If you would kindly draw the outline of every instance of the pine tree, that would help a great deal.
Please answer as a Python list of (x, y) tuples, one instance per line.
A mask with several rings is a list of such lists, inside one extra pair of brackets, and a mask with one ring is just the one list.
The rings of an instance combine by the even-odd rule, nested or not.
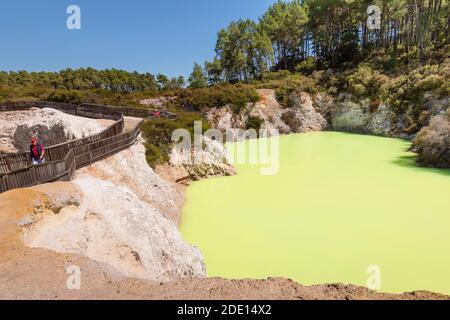
[(192, 73), (188, 79), (190, 89), (191, 88), (203, 88), (208, 86), (208, 80), (202, 67), (197, 63), (195, 63), (193, 69)]

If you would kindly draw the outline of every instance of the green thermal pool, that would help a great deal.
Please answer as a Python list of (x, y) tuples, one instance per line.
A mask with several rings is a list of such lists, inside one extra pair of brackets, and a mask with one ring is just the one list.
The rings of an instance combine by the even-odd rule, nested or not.
[[(420, 168), (414, 165), (415, 156), (407, 151), (409, 143), (402, 140), (331, 132), (280, 136), (280, 171), (274, 176), (262, 176), (257, 165), (236, 165), (238, 176), (213, 179), (197, 182), (188, 188), (181, 229), (184, 240), (201, 248), (209, 275), (235, 279), (250, 278), (287, 277), (305, 285), (340, 282), (366, 286), (369, 266), (378, 266), (381, 273), (381, 291), (396, 293), (415, 290), (426, 290), (450, 294), (450, 170)], [(258, 143), (253, 141), (244, 144)]]

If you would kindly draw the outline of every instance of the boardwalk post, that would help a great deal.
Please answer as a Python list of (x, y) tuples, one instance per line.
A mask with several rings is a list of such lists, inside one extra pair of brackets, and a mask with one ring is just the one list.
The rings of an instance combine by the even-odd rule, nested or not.
[(38, 177), (36, 168), (34, 166), (30, 168), (30, 174), (33, 178), (33, 179), (37, 185), (38, 184), (40, 183), (40, 182)]
[(10, 158), (8, 157), (6, 157), (6, 162), (8, 170), (8, 171), (12, 171), (11, 162)]
[(2, 193), (8, 190), (6, 182), (6, 176), (2, 176), (1, 178), (0, 176), (0, 193)]

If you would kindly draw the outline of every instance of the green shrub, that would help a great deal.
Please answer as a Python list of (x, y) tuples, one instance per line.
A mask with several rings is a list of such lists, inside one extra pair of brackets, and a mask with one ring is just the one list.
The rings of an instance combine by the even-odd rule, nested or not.
[(294, 90), (299, 92), (303, 91), (311, 94), (315, 94), (319, 91), (319, 87), (317, 83), (313, 78), (307, 77), (300, 75), (295, 76), (297, 77), (292, 77), (286, 80), (279, 84), (275, 91), (276, 93), (276, 97), (278, 101), (282, 106), (286, 107), (290, 107), (290, 101), (289, 97)]
[(250, 116), (247, 121), (246, 124), (246, 128), (247, 130), (252, 129), (256, 130), (256, 132), (259, 132), (263, 123), (264, 123), (264, 120), (258, 117)]
[(276, 98), (277, 100), (282, 106), (287, 107), (289, 106), (289, 97), (291, 93), (295, 88), (288, 87), (286, 86), (287, 87), (282, 87), (277, 89), (276, 92)]
[(366, 87), (362, 84), (361, 83), (357, 83), (352, 86), (352, 90), (355, 95), (359, 96), (363, 96), (367, 91)]
[(296, 72), (302, 73), (303, 74), (308, 75), (312, 74), (315, 69), (316, 71), (316, 65), (315, 58), (313, 57), (308, 57), (306, 60), (301, 62), (302, 63), (297, 64), (296, 69), (295, 67)]
[(417, 90), (423, 91), (428, 91), (440, 88), (444, 83), (445, 81), (443, 77), (439, 75), (435, 74), (432, 74), (418, 81), (414, 88)]
[(7, 99), (7, 93), (2, 90), (2, 88), (0, 88), (0, 103), (6, 101)]
[(357, 68), (355, 72), (351, 73), (347, 78), (347, 82), (350, 92), (356, 96), (359, 97), (377, 98), (381, 96), (386, 96), (387, 86), (386, 86), (389, 82), (389, 78), (385, 75), (376, 70), (373, 70), (370, 66), (364, 65)]
[(67, 103), (81, 103), (82, 99), (81, 94), (77, 91), (62, 90), (58, 90), (51, 93), (47, 98), (48, 101), (58, 102)]
[(165, 151), (163, 155), (163, 153), (160, 147), (159, 148), (156, 144), (150, 143), (145, 143), (146, 153), (146, 158), (147, 162), (149, 165), (153, 165), (165, 162), (169, 160), (169, 153)]
[(441, 87), (439, 90), (440, 95), (443, 96), (449, 96), (450, 94), (450, 82), (445, 82)]
[(188, 89), (180, 92), (178, 97), (181, 105), (189, 110), (204, 111), (216, 107), (223, 107), (230, 104), (233, 107), (234, 111), (238, 113), (248, 103), (253, 103), (259, 101), (260, 97), (253, 86), (242, 84), (237, 85), (233, 85), (215, 86), (207, 88), (193, 89)]
[(414, 140), (413, 147), (419, 154), (419, 163), (424, 165), (442, 168), (450, 168), (450, 114), (447, 116), (437, 116), (433, 118), (429, 126), (422, 129)]
[(262, 81), (264, 82), (276, 80), (282, 80), (287, 78), (291, 76), (291, 73), (287, 70), (281, 70), (276, 72), (272, 72), (264, 73), (262, 76)]
[(187, 129), (193, 136), (194, 130), (194, 121), (202, 121), (202, 128), (203, 132), (209, 129), (208, 123), (203, 119), (199, 113), (187, 112), (178, 112), (176, 120), (173, 120), (162, 118), (145, 121), (141, 127), (141, 132), (146, 142), (145, 144), (146, 148), (146, 155), (148, 163), (152, 166), (166, 162), (170, 157), (172, 142), (172, 135), (175, 130), (180, 129)]

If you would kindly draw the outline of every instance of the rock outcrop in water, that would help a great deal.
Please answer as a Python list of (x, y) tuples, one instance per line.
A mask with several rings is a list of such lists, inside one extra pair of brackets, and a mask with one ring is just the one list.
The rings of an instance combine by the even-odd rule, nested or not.
[(450, 108), (447, 113), (443, 113), (432, 118), (430, 125), (421, 130), (414, 141), (413, 148), (419, 155), (419, 162), (424, 165), (433, 166), (440, 168), (450, 168)]
[(193, 180), (195, 181), (216, 176), (231, 176), (236, 174), (236, 173), (228, 153), (223, 144), (206, 137), (203, 137), (202, 150), (195, 152), (193, 148), (188, 154), (175, 147), (172, 150), (169, 162), (171, 166), (178, 168), (178, 180)]

